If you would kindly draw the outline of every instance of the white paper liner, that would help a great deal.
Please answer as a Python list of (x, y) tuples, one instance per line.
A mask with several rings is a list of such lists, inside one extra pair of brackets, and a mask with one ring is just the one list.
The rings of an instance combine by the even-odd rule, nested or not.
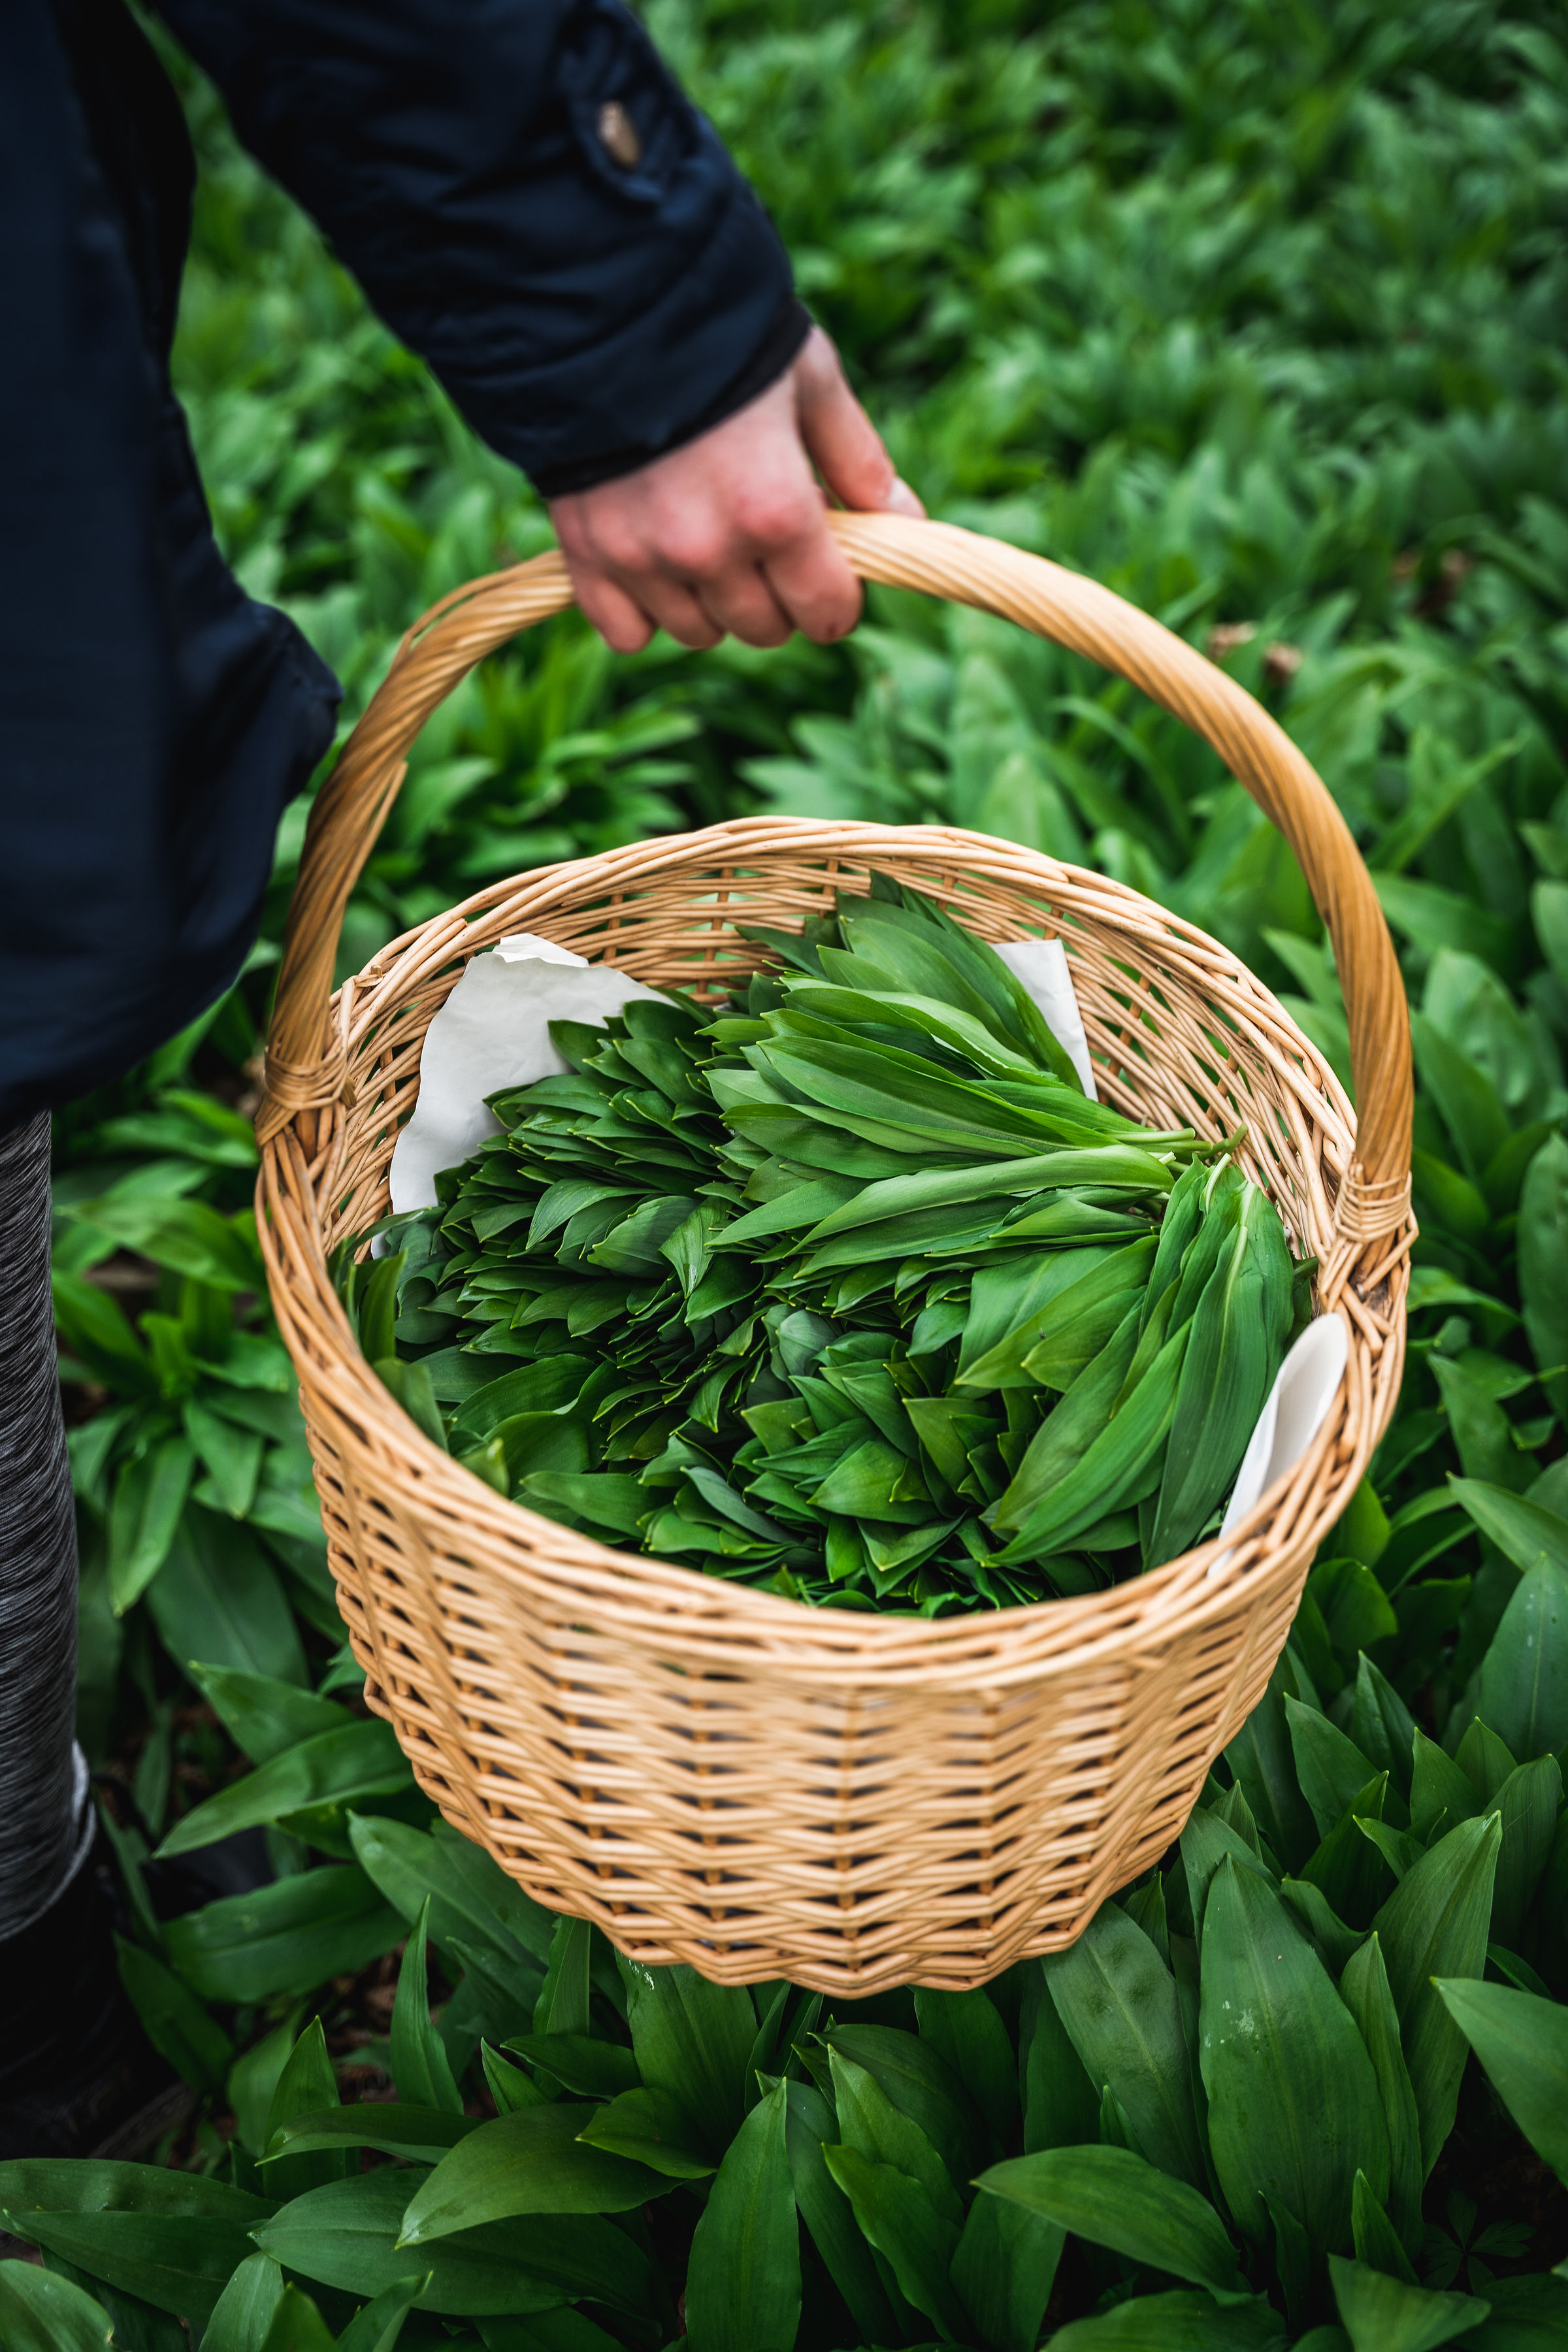
[(1044, 1016), (1049, 1029), (1068, 1055), (1089, 1098), (1099, 1100), (1084, 1026), (1062, 940), (1032, 938), (1018, 941), (997, 943), (996, 953), (1021, 982)]
[[(1226, 1534), (1248, 1514), (1264, 1493), (1301, 1458), (1321, 1427), (1344, 1375), (1348, 1354), (1348, 1333), (1340, 1315), (1323, 1315), (1312, 1321), (1287, 1353), (1248, 1444), (1219, 1531)], [(1206, 1573), (1211, 1580), (1223, 1571), (1232, 1555), (1219, 1554)]]
[[(391, 1205), (395, 1213), (435, 1204), (437, 1172), (460, 1164), (501, 1126), (486, 1104), (485, 1097), (565, 1072), (568, 1066), (550, 1040), (548, 1024), (562, 1018), (599, 1024), (634, 999), (657, 999), (658, 993), (612, 966), (595, 965), (542, 935), (518, 934), (502, 939), (493, 951), (475, 956), (430, 1025), (422, 1048), (418, 1101), (395, 1148), (390, 1171)], [(1343, 1375), (1349, 1345), (1342, 1319), (1329, 1315), (1316, 1319), (1293, 1345), (1281, 1366), (1244, 1455), (1220, 1530), (1227, 1533), (1303, 1454), (1321, 1425)], [(1023, 983), (1071, 1060), (1089, 1097), (1098, 1099), (1084, 1026), (1061, 940), (1027, 940), (999, 944), (997, 952)], [(1231, 1556), (1224, 1553), (1210, 1566), (1210, 1578), (1221, 1573)]]
[(476, 955), (427, 1029), (421, 1055), (419, 1096), (414, 1112), (398, 1137), (390, 1169), (391, 1207), (395, 1213), (435, 1204), (437, 1172), (458, 1166), (501, 1128), (484, 1097), (565, 1072), (569, 1066), (550, 1040), (548, 1024), (562, 1018), (599, 1024), (632, 1000), (657, 998), (658, 993), (613, 966), (591, 965), (574, 952), (534, 934), (504, 938), (493, 951)]

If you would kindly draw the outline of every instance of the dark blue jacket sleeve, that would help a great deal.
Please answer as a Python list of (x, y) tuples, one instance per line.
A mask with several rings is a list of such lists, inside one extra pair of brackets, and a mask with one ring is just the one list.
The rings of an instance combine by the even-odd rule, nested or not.
[(671, 79), (642, 28), (619, 0), (158, 0), (165, 21), (224, 92), (240, 138), (314, 217), (383, 317), (427, 362), (480, 435), (552, 496), (630, 470), (731, 414), (788, 365), (809, 324), (794, 297), (788, 261), (763, 208), (713, 131)]

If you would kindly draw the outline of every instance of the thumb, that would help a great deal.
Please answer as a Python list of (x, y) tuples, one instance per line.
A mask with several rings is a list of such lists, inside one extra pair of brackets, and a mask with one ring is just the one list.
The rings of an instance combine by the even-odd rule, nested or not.
[(847, 508), (865, 511), (889, 510), (923, 517), (924, 509), (915, 493), (899, 478), (881, 438), (848, 385), (835, 347), (821, 328), (814, 328), (795, 364), (793, 373), (801, 440), (829, 493)]

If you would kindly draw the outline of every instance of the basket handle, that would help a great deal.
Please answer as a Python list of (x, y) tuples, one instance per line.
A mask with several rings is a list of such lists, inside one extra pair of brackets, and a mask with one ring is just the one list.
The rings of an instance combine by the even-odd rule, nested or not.
[[(854, 571), (863, 579), (929, 593), (1006, 617), (1121, 674), (1207, 740), (1290, 845), (1331, 936), (1345, 1002), (1358, 1108), (1357, 1159), (1341, 1188), (1335, 1223), (1337, 1290), (1352, 1265), (1390, 1260), (1388, 1241), (1408, 1219), (1413, 1090), (1408, 1012), (1396, 957), (1370, 877), (1339, 810), (1305, 757), (1254, 698), (1184, 640), (1100, 583), (1009, 545), (950, 525), (883, 514), (831, 512), (826, 519)], [(556, 549), (452, 592), (413, 625), (311, 809), (289, 912), (266, 1062), (266, 1093), (256, 1126), (264, 1145), (297, 1117), (335, 1103), (344, 1084), (344, 1048), (329, 1018), (337, 944), (348, 900), (402, 780), (407, 753), (431, 712), (479, 660), (516, 634), (572, 604), (573, 590), (563, 556)]]

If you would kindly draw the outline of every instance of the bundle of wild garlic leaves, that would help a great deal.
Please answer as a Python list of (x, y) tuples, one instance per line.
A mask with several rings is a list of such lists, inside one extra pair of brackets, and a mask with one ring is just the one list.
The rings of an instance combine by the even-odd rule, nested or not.
[(994, 950), (921, 895), (880, 878), (800, 933), (748, 931), (778, 960), (721, 1013), (680, 999), (634, 1002), (604, 1026), (551, 1024), (571, 1073), (491, 1098), (504, 1130), (438, 1182), (440, 1205), (386, 1220), (387, 1255), (344, 1266), (341, 1285), (365, 1354), (421, 1428), (506, 1496), (599, 1538), (816, 1603), (939, 1612), (1083, 1593), (1173, 1557), (1200, 1538), (1223, 1503), (1289, 1339), (1310, 1313), (1310, 1264), (1293, 1265), (1277, 1211), (1223, 1146), (1148, 1129), (1089, 1097), (1031, 996)]

